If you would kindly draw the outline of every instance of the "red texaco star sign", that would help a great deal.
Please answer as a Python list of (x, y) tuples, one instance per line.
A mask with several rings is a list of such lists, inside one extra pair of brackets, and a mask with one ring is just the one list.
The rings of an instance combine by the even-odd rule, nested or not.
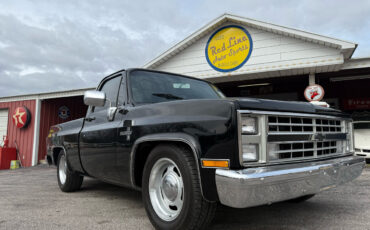
[(27, 127), (30, 122), (31, 118), (29, 110), (25, 107), (17, 107), (12, 117), (13, 123), (15, 125), (19, 128), (23, 128)]
[(304, 92), (305, 99), (311, 102), (312, 101), (319, 101), (323, 99), (325, 93), (323, 87), (319, 85), (315, 84), (307, 87)]

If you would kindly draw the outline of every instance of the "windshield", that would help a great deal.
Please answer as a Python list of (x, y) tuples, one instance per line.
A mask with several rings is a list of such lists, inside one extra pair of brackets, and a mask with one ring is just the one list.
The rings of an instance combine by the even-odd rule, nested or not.
[(355, 122), (353, 123), (354, 129), (358, 130), (359, 129), (370, 129), (370, 121), (362, 121), (358, 122)]
[(214, 86), (206, 82), (198, 80), (170, 74), (136, 70), (131, 72), (129, 78), (132, 97), (135, 104), (142, 104), (155, 103), (176, 100), (199, 99), (215, 99), (224, 98), (223, 94)]

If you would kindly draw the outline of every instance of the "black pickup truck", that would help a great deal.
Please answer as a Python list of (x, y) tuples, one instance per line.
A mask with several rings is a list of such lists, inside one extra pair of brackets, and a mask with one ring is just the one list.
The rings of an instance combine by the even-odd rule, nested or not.
[(142, 191), (143, 202), (152, 224), (158, 229), (204, 229), (211, 222), (218, 202), (234, 208), (244, 208), (287, 200), (304, 201), (319, 192), (353, 180), (361, 174), (364, 166), (364, 159), (354, 155), (352, 123), (349, 117), (337, 110), (315, 106), (309, 103), (277, 101), (247, 98), (226, 98), (214, 85), (202, 80), (176, 74), (140, 69), (129, 69), (117, 72), (103, 79), (95, 91), (87, 91), (84, 96), (84, 103), (89, 106), (86, 117), (58, 125), (52, 127), (48, 139), (47, 162), (57, 166), (57, 178), (61, 191), (68, 192), (78, 190), (81, 186), (84, 176), (94, 177), (106, 182), (136, 189)]

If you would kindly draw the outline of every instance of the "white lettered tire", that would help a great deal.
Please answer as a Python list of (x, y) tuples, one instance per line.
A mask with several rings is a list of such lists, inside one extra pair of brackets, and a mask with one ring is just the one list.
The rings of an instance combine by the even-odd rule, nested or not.
[(199, 178), (196, 164), (193, 154), (185, 147), (173, 144), (159, 145), (152, 150), (145, 164), (142, 181), (142, 195), (145, 208), (151, 222), (158, 229), (205, 229), (212, 220), (216, 210), (217, 203), (209, 202), (202, 197)]

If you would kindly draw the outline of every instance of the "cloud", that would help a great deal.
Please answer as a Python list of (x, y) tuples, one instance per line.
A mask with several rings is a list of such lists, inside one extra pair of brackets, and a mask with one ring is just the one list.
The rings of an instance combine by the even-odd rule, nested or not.
[(354, 4), (347, 1), (286, 1), (236, 0), (174, 1), (170, 0), (160, 1), (115, 1), (111, 0), (89, 1), (31, 1), (15, 0), (0, 4), (0, 96), (73, 89), (96, 86), (101, 78), (120, 69), (132, 67), (140, 67), (215, 18), (226, 12), (290, 27), (296, 28), (359, 43), (355, 56), (370, 56), (370, 42), (369, 35), (370, 17), (368, 13), (370, 6), (369, 1), (358, 1)]

